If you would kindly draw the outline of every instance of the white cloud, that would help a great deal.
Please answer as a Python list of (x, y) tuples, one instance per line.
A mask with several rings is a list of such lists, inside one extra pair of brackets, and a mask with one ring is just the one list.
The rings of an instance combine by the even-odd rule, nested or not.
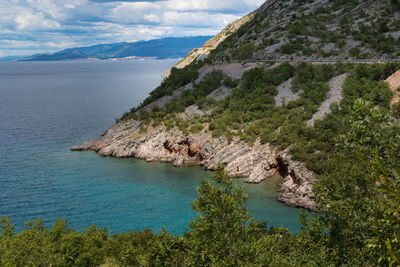
[(45, 44), (49, 47), (51, 47), (57, 49), (63, 49), (73, 47), (79, 45), (75, 42), (71, 41), (66, 41), (64, 40), (60, 42), (46, 42)]
[[(223, 27), (227, 24), (238, 18), (240, 16), (218, 12), (210, 12), (204, 11), (211, 9), (211, 1), (206, 0), (200, 1), (195, 1), (171, 0), (173, 1), (157, 2), (153, 3), (147, 2), (140, 2), (124, 3), (120, 4), (113, 9), (112, 14), (108, 17), (114, 22), (121, 21), (128, 24), (137, 24), (149, 22), (156, 22), (162, 25), (177, 26), (200, 27)], [(213, 6), (213, 9), (218, 10), (226, 7), (228, 4), (220, 5), (220, 8)], [(146, 12), (151, 12), (150, 14)]]
[(0, 47), (4, 53), (34, 53), (45, 50), (51, 51), (68, 47), (89, 45), (97, 43), (107, 43), (125, 41), (145, 40), (170, 36), (209, 35), (214, 35), (227, 24), (241, 16), (259, 7), (265, 0), (168, 0), (152, 2), (127, 2), (79, 0), (0, 0), (0, 40), (9, 40), (9, 42), (0, 42)]
[(252, 9), (256, 8), (266, 1), (264, 0), (217, 0), (219, 1), (211, 0), (171, 0), (167, 1), (167, 5), (170, 9), (180, 11), (191, 11), (196, 10), (207, 11), (219, 11), (224, 10), (240, 12), (247, 12)]
[(234, 20), (238, 18), (238, 16), (227, 14), (219, 14), (221, 13), (212, 14), (205, 12), (185, 12), (172, 11), (164, 13), (164, 20), (165, 24), (170, 25), (175, 25), (197, 27), (223, 27)]
[(27, 41), (9, 40), (1, 40), (0, 43), (0, 48), (4, 48), (11, 47), (16, 48), (37, 47), (41, 46), (39, 45), (41, 44), (33, 41)]
[(23, 30), (51, 30), (56, 29), (60, 27), (60, 25), (57, 21), (49, 19), (46, 19), (43, 13), (35, 13), (28, 11), (23, 10), (25, 11), (20, 12), (14, 19), (14, 20), (16, 24), (16, 29), (20, 31)]
[(153, 14), (144, 14), (144, 19), (148, 21), (149, 22), (157, 23), (160, 22), (160, 18), (157, 15)]

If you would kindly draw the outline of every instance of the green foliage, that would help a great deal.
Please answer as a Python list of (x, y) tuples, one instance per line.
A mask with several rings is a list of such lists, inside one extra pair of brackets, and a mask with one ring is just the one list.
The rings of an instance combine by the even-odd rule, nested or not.
[[(358, 59), (375, 58), (396, 58), (400, 45), (399, 41), (391, 35), (400, 29), (398, 14), (400, 7), (399, 0), (372, 1), (368, 3), (362, 3), (367, 1), (353, 0), (332, 0), (325, 2), (317, 2), (310, 0), (300, 1), (282, 1), (269, 5), (266, 9), (255, 12), (254, 18), (241, 27), (227, 38), (211, 53), (211, 57), (214, 62), (229, 58), (252, 60), (262, 57), (269, 58), (278, 58), (287, 55), (294, 59), (309, 57), (317, 58), (346, 59), (350, 57)], [(264, 49), (276, 43), (284, 44), (272, 54)], [(248, 53), (241, 46), (255, 44), (255, 49)], [(327, 45), (335, 45), (328, 52), (323, 49)], [(244, 56), (239, 56), (240, 52), (244, 52)], [(362, 8), (356, 8), (361, 4), (363, 4)], [(290, 14), (287, 17), (281, 14)]]
[(396, 117), (394, 118), (400, 119), (400, 102), (398, 102), (394, 104), (392, 108), (393, 112), (393, 115)]
[(400, 126), (391, 119), (387, 109), (374, 109), (374, 103), (357, 98), (345, 123), (346, 131), (336, 137), (337, 150), (328, 162), (328, 172), (321, 176), (315, 190), (318, 205), (323, 212), (319, 215), (302, 212), (299, 219), (302, 227), (295, 235), (284, 228), (267, 228), (265, 223), (257, 222), (251, 217), (246, 207), (247, 196), (241, 187), (235, 186), (220, 164), (211, 180), (203, 179), (198, 190), (198, 197), (192, 204), (192, 208), (198, 214), (190, 224), (190, 229), (182, 236), (172, 235), (164, 229), (157, 235), (148, 229), (142, 232), (134, 231), (110, 236), (106, 230), (93, 226), (79, 233), (68, 227), (68, 221), (59, 219), (51, 228), (45, 227), (40, 220), (26, 223), (26, 229), (17, 234), (9, 218), (1, 218), (0, 235), (0, 266), (7, 266), (395, 266), (400, 264), (400, 209), (398, 204), (400, 200)]
[(170, 76), (162, 82), (160, 86), (150, 93), (150, 97), (143, 102), (140, 107), (143, 107), (153, 102), (157, 99), (165, 95), (170, 94), (177, 89), (193, 81), (197, 78), (198, 74), (197, 69), (198, 71), (199, 65), (195, 63), (189, 66), (182, 69), (172, 68)]
[(251, 59), (253, 54), (256, 50), (256, 48), (254, 44), (252, 43), (245, 43), (241, 45), (240, 46), (240, 47), (232, 52), (232, 58), (235, 59), (242, 60)]
[(284, 45), (280, 48), (280, 51), (284, 54), (290, 55), (291, 54), (302, 51), (304, 48), (305, 50), (304, 43), (305, 45), (305, 40), (300, 38), (297, 38), (297, 39), (290, 42)]
[(160, 98), (167, 95), (171, 95), (175, 91), (181, 87), (187, 84), (195, 81), (198, 76), (198, 69), (205, 63), (202, 61), (196, 61), (182, 69), (172, 68), (171, 73), (168, 78), (164, 79), (160, 86), (151, 92), (149, 97), (144, 100), (138, 107), (134, 108), (127, 112), (116, 122), (131, 119), (136, 119), (136, 112), (140, 110)]
[(398, 67), (398, 64), (389, 64), (383, 65), (377, 64), (369, 66), (360, 63), (344, 84), (343, 87), (345, 95), (344, 104), (348, 111), (352, 104), (357, 98), (363, 98), (372, 101), (376, 105), (383, 107), (388, 108), (393, 95), (389, 88), (387, 83), (381, 82), (384, 80), (396, 71)]
[(139, 131), (140, 134), (144, 134), (147, 133), (148, 129), (149, 128), (145, 127), (142, 126)]
[(393, 7), (396, 9), (400, 9), (400, 1), (398, 0), (392, 0), (390, 1), (392, 6)]
[(299, 71), (293, 81), (293, 89), (296, 93), (301, 90), (304, 92), (302, 94), (303, 98), (310, 100), (316, 104), (320, 104), (324, 100), (329, 89), (326, 83), (328, 81), (334, 76), (335, 72), (334, 67), (330, 65), (316, 66), (309, 64), (301, 63), (299, 67)]
[(188, 129), (190, 125), (188, 121), (181, 119), (176, 119), (176, 122), (175, 123), (178, 128), (178, 129), (186, 134), (188, 134)]
[[(323, 164), (333, 147), (332, 137), (340, 131), (341, 123), (339, 119), (342, 115), (338, 114), (325, 122), (318, 124), (318, 128), (309, 128), (305, 126), (305, 121), (311, 118), (312, 114), (316, 112), (320, 103), (324, 100), (329, 89), (327, 82), (335, 75), (342, 73), (348, 67), (341, 64), (336, 66), (328, 65), (299, 64), (296, 68), (286, 63), (270, 70), (256, 68), (244, 73), (241, 84), (238, 88), (233, 89), (232, 96), (219, 102), (212, 113), (210, 120), (210, 129), (215, 137), (224, 135), (229, 138), (236, 135), (245, 141), (252, 143), (259, 137), (262, 143), (271, 143), (284, 149), (292, 145), (291, 153), (296, 159), (306, 162), (307, 166), (318, 173), (323, 173)], [(299, 100), (290, 102), (285, 107), (275, 107), (273, 98), (277, 95), (276, 86), (294, 76), (292, 83), (295, 89), (303, 91)]]
[[(226, 136), (229, 141), (236, 136), (247, 142), (252, 143), (258, 138), (264, 143), (270, 143), (282, 149), (290, 148), (290, 152), (295, 159), (304, 162), (308, 168), (319, 174), (323, 174), (326, 162), (335, 150), (334, 136), (347, 130), (344, 123), (349, 114), (355, 99), (362, 98), (372, 102), (377, 106), (389, 110), (393, 94), (384, 80), (400, 68), (400, 63), (374, 64), (319, 64), (299, 63), (294, 66), (288, 63), (283, 63), (274, 68), (269, 69), (258, 67), (244, 73), (241, 80), (234, 80), (223, 75), (221, 71), (213, 71), (207, 74), (202, 81), (194, 85), (194, 89), (185, 91), (175, 100), (162, 108), (153, 107), (152, 112), (141, 112), (137, 115), (144, 123), (144, 127), (152, 121), (155, 126), (164, 123), (168, 130), (176, 126), (185, 134), (198, 133), (203, 129), (197, 121), (192, 122), (176, 119), (178, 113), (182, 112), (190, 105), (196, 105), (203, 109), (212, 110), (211, 115), (202, 118), (202, 123), (209, 123), (209, 129), (214, 137)], [(326, 99), (329, 89), (328, 82), (335, 76), (346, 72), (350, 73), (343, 86), (343, 99), (340, 105), (334, 105), (331, 113), (321, 120), (317, 120), (312, 128), (306, 126), (306, 122), (310, 120), (321, 104)], [(274, 105), (277, 92), (277, 86), (293, 77), (292, 85), (295, 92), (299, 93), (300, 99), (286, 103), (281, 108)], [(222, 85), (233, 88), (231, 96), (219, 101), (207, 96)], [(391, 109), (393, 116), (398, 116), (397, 105)]]
[(354, 47), (349, 50), (350, 56), (357, 58), (361, 53), (361, 51), (358, 47)]
[(226, 77), (223, 82), (224, 86), (231, 88), (234, 88), (238, 86), (239, 84), (239, 80), (235, 80), (230, 77)]
[(26, 229), (20, 233), (16, 233), (10, 230), (10, 224), (9, 219), (2, 218), (2, 231), (0, 237), (0, 264), (3, 266), (97, 266), (103, 263), (107, 255), (108, 245), (108, 235), (105, 229), (102, 230), (94, 226), (86, 230), (82, 233), (78, 233), (68, 227), (68, 222), (60, 219), (56, 222), (52, 228), (45, 227), (40, 220), (26, 223)]
[(333, 256), (337, 259), (339, 264), (356, 264), (362, 262), (370, 266), (387, 265), (397, 259), (393, 257), (399, 248), (399, 243), (396, 237), (400, 236), (400, 227), (398, 215), (399, 207), (393, 202), (398, 200), (400, 195), (399, 179), (400, 141), (400, 127), (392, 123), (386, 110), (374, 110), (371, 102), (360, 99), (355, 102), (349, 122), (349, 131), (337, 138), (339, 150), (329, 163), (327, 173), (320, 179), (320, 183), (316, 188), (318, 200), (324, 213), (320, 220), (327, 228), (329, 235), (326, 244), (334, 250)]
[(201, 124), (196, 124), (190, 127), (190, 132), (193, 133), (200, 133), (204, 128), (205, 127)]
[(198, 198), (192, 204), (192, 208), (198, 215), (190, 224), (191, 230), (188, 236), (191, 241), (191, 252), (193, 264), (197, 264), (203, 266), (237, 266), (245, 264), (247, 243), (251, 242), (255, 234), (263, 232), (264, 225), (256, 222), (251, 218), (245, 204), (246, 204), (247, 197), (241, 187), (234, 187), (232, 179), (228, 177), (226, 173), (220, 165), (213, 177), (214, 186), (212, 182), (203, 179), (200, 188), (198, 188)]

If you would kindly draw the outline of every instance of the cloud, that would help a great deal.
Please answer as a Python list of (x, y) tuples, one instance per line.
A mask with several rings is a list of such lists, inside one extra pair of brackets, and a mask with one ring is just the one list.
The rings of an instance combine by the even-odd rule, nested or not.
[(16, 28), (18, 31), (31, 30), (51, 30), (56, 29), (60, 27), (60, 24), (56, 21), (51, 19), (47, 19), (43, 13), (35, 13), (25, 10), (21, 12), (14, 18), (15, 25), (16, 23)]
[(202, 27), (207, 28), (216, 27), (221, 28), (225, 26), (229, 23), (240, 17), (228, 14), (216, 14), (204, 12), (185, 12), (172, 11), (164, 13), (164, 18), (165, 24), (170, 25), (178, 25), (190, 27)]
[(260, 6), (266, 0), (167, 0), (163, 1), (105, 0), (0, 0), (0, 49), (3, 55), (28, 54), (46, 51), (54, 51), (73, 46), (84, 46), (99, 43), (107, 43), (127, 41), (145, 40), (170, 36), (213, 35), (222, 29), (225, 25)]
[(159, 23), (160, 21), (160, 20), (159, 16), (151, 13), (146, 13), (148, 14), (144, 14), (144, 19), (149, 22), (154, 23)]
[(261, 5), (265, 1), (255, 0), (249, 0), (245, 1), (241, 0), (217, 0), (219, 1), (211, 0), (200, 0), (202, 1), (194, 0), (171, 0), (166, 2), (168, 7), (173, 10), (182, 11), (191, 11), (195, 10), (200, 11), (215, 11), (220, 12), (222, 11), (227, 12), (240, 13), (247, 12)]

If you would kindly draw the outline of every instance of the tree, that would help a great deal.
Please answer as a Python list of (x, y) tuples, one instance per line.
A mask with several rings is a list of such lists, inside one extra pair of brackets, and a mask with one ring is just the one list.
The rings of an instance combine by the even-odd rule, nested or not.
[(192, 204), (193, 211), (197, 212), (197, 216), (190, 224), (191, 230), (188, 234), (192, 243), (192, 258), (194, 262), (203, 266), (234, 266), (243, 265), (246, 258), (246, 244), (253, 239), (254, 236), (263, 231), (265, 225), (255, 222), (253, 218), (250, 218), (246, 205), (247, 196), (244, 192), (242, 187), (233, 186), (233, 181), (228, 176), (220, 164), (211, 182), (203, 178), (201, 185), (198, 189), (199, 197)]
[(256, 50), (256, 48), (254, 44), (252, 43), (244, 43), (237, 49), (232, 53), (232, 56), (236, 59), (243, 60), (247, 60), (252, 58), (253, 54)]
[(357, 264), (363, 261), (367, 265), (378, 265), (394, 263), (399, 260), (395, 257), (399, 250), (400, 222), (398, 202), (400, 194), (399, 172), (400, 152), (400, 126), (391, 121), (388, 113), (382, 109), (375, 110), (372, 103), (359, 98), (355, 103), (348, 125), (348, 132), (337, 139), (338, 151), (328, 165), (327, 174), (320, 179), (320, 183), (315, 189), (318, 203), (325, 214), (320, 219), (327, 229), (327, 246), (331, 247), (333, 252), (331, 256), (340, 264)]

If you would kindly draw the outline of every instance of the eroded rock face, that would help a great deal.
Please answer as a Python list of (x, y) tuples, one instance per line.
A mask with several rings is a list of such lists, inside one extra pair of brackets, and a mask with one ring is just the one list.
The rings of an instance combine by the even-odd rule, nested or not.
[[(209, 55), (211, 51), (217, 48), (219, 44), (220, 44), (228, 37), (232, 34), (236, 32), (240, 27), (248, 22), (254, 18), (255, 14), (256, 13), (252, 12), (237, 20), (229, 24), (218, 34), (214, 37), (209, 40), (200, 48), (194, 49), (187, 54), (185, 58), (178, 62), (174, 67), (181, 69), (188, 65), (197, 59), (204, 59)], [(163, 75), (166, 79), (170, 74), (172, 69), (170, 69)]]
[(331, 113), (330, 108), (331, 104), (336, 103), (340, 103), (343, 97), (343, 86), (344, 82), (348, 76), (347, 72), (344, 74), (340, 75), (333, 78), (331, 80), (329, 83), (330, 90), (328, 93), (327, 97), (322, 103), (317, 112), (313, 114), (313, 118), (308, 121), (307, 122), (307, 126), (311, 127), (315, 126), (314, 125), (315, 120), (319, 120), (324, 118), (325, 115)]
[(400, 70), (398, 70), (398, 71), (389, 77), (386, 81), (389, 85), (389, 86), (392, 91), (394, 95), (391, 102), (391, 107), (400, 102), (400, 92), (398, 89), (400, 86)]
[(306, 169), (303, 164), (292, 160), (286, 151), (279, 151), (268, 144), (262, 144), (257, 140), (253, 146), (237, 139), (229, 141), (225, 138), (213, 138), (209, 132), (202, 131), (198, 134), (183, 135), (179, 130), (167, 130), (164, 126), (150, 129), (144, 134), (139, 134), (140, 122), (132, 121), (121, 123), (112, 126), (99, 140), (85, 143), (83, 145), (71, 148), (72, 151), (92, 150), (103, 156), (111, 156), (120, 158), (127, 157), (134, 157), (148, 161), (169, 162), (177, 166), (201, 166), (209, 170), (215, 170), (220, 162), (231, 177), (248, 177), (246, 183), (259, 183), (278, 173), (284, 178), (278, 200), (293, 206), (316, 210), (312, 188), (316, 180), (314, 174)]

